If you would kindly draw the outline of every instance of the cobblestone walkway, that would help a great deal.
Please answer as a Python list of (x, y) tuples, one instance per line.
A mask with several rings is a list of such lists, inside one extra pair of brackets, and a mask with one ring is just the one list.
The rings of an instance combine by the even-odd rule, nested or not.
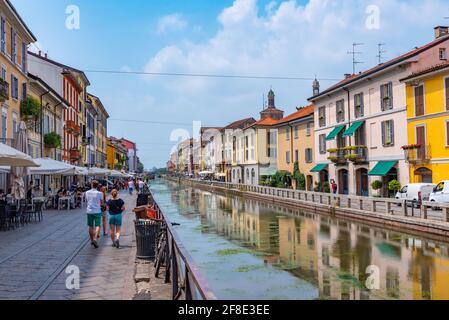
[[(88, 241), (85, 210), (61, 211), (45, 211), (43, 223), (31, 224), (20, 229), (6, 232), (0, 232), (0, 299), (99, 299), (133, 299), (136, 294), (136, 286), (134, 282), (135, 264), (135, 239), (133, 223), (134, 215), (131, 211), (135, 205), (135, 196), (123, 195), (128, 212), (124, 217), (124, 223), (121, 241), (121, 249), (112, 248), (110, 237), (100, 238), (100, 248), (95, 250)], [(66, 270), (66, 266), (77, 266), (80, 271), (80, 290), (70, 290), (66, 288)]]

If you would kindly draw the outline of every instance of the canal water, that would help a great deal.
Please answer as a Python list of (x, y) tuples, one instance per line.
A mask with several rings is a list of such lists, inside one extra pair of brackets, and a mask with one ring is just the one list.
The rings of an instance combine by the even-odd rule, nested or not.
[(212, 193), (163, 181), (157, 181), (151, 186), (157, 202), (172, 221), (182, 225), (175, 227), (181, 239), (207, 279), (216, 295), (221, 299), (340, 299), (344, 300), (379, 299), (449, 299), (449, 244), (382, 228), (377, 228), (359, 223), (282, 207), (268, 203), (235, 197), (226, 197), (219, 193)]

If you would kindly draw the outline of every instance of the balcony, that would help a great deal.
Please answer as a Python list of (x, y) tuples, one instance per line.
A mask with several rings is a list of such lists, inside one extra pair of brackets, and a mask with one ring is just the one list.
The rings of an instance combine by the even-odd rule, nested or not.
[(423, 164), (428, 163), (431, 159), (430, 145), (409, 145), (407, 146), (403, 146), (402, 148), (404, 151), (405, 157), (407, 162), (413, 164)]
[(338, 148), (334, 149), (329, 149), (328, 152), (330, 154), (328, 158), (330, 161), (337, 165), (346, 165), (348, 161), (347, 160), (345, 157), (347, 153), (345, 149), (346, 148)]
[(367, 147), (365, 146), (352, 146), (344, 148), (346, 152), (345, 159), (349, 160), (355, 164), (359, 164), (366, 163), (367, 161)]
[(81, 152), (77, 149), (71, 149), (69, 152), (70, 156), (70, 160), (72, 161), (76, 161), (81, 159)]
[(75, 121), (71, 120), (67, 120), (66, 123), (65, 127), (67, 131), (67, 132), (72, 133), (75, 135), (79, 135), (81, 133), (81, 129), (79, 125), (77, 125)]
[(81, 144), (81, 145), (85, 146), (90, 145), (91, 141), (91, 137), (82, 137)]
[(0, 102), (4, 102), (8, 100), (9, 100), (9, 83), (4, 80), (1, 77), (0, 79)]

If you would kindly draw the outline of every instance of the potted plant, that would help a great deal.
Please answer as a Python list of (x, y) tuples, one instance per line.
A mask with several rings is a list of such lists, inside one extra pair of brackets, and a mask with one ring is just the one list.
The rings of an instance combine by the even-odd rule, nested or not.
[(52, 149), (61, 147), (61, 136), (58, 134), (54, 132), (53, 132), (46, 134), (44, 137), (44, 143), (47, 148), (52, 148)]
[(381, 190), (383, 186), (383, 182), (378, 180), (371, 182), (371, 186), (373, 190), (377, 191), (377, 196), (380, 197), (379, 190)]
[(399, 191), (402, 187), (399, 181), (397, 180), (393, 180), (391, 181), (390, 181), (388, 185), (388, 189), (395, 194)]
[(37, 120), (39, 116), (41, 108), (40, 103), (38, 100), (32, 97), (28, 96), (27, 98), (21, 101), (20, 108), (21, 117), (26, 121)]

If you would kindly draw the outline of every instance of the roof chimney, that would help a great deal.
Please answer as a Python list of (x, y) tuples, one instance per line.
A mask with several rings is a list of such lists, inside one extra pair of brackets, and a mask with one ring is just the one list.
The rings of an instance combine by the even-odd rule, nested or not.
[(39, 49), (39, 55), (40, 57), (42, 53)]
[(435, 39), (436, 39), (440, 38), (449, 34), (449, 27), (447, 26), (438, 26), (434, 28), (435, 32)]
[(45, 54), (45, 58), (47, 59), (48, 58), (48, 54), (46, 52)]
[(350, 78), (352, 75), (353, 74), (346, 74), (344, 75), (345, 79), (346, 79)]

